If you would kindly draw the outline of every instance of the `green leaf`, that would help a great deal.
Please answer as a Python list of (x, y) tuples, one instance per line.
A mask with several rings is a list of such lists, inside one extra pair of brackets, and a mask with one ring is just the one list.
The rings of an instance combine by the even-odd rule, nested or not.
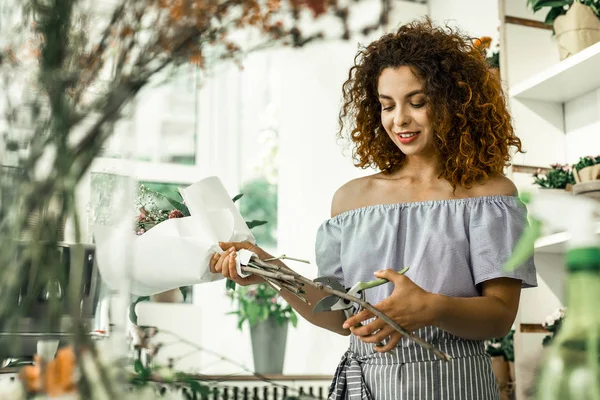
[(162, 195), (172, 206), (181, 212), (185, 216), (190, 216), (190, 212), (187, 206), (184, 204), (176, 200), (170, 198), (166, 196)]
[(139, 379), (145, 382), (147, 380), (151, 373), (150, 369), (143, 366), (142, 362), (139, 360), (135, 360), (134, 364), (134, 368), (135, 372), (139, 375)]
[(295, 327), (296, 327), (298, 322), (298, 318), (295, 312), (291, 311), (293, 312), (290, 312), (289, 317), (290, 321), (294, 328)]
[(246, 320), (246, 318), (245, 317), (241, 317), (238, 322), (238, 329), (241, 330), (242, 330), (243, 326), (243, 324)]
[(235, 196), (232, 200), (234, 203), (243, 197), (243, 194), (239, 194)]
[(265, 307), (262, 307), (261, 310), (261, 320), (266, 320), (269, 316), (269, 309)]
[(196, 380), (192, 380), (190, 379), (187, 383), (189, 384), (190, 388), (194, 394), (203, 395), (207, 395), (210, 393), (210, 389), (208, 386), (202, 385), (197, 381)]
[(144, 368), (142, 362), (139, 360), (135, 360), (134, 363), (134, 369), (136, 373), (140, 374), (143, 372)]
[(571, 1), (567, 0), (540, 0), (533, 2), (532, 7), (533, 5), (533, 10), (534, 12), (538, 11), (542, 8), (545, 7), (562, 8), (566, 5), (570, 6), (572, 4), (572, 0)]
[(548, 25), (553, 25), (556, 18), (561, 15), (563, 15), (567, 12), (564, 9), (560, 8), (552, 8), (548, 13), (546, 16), (544, 23)]
[(228, 278), (226, 280), (226, 289), (229, 290), (233, 290), (233, 292), (236, 288), (236, 284), (235, 282)]
[(137, 298), (133, 303), (132, 302), (129, 308), (129, 318), (131, 322), (135, 325), (137, 325), (137, 319), (138, 319), (137, 315), (135, 311), (135, 306), (139, 303), (143, 301), (148, 301), (150, 300), (150, 296), (145, 296)]
[(267, 221), (251, 220), (253, 221), (246, 222), (249, 229), (252, 229), (258, 226), (259, 226), (263, 225), (267, 223)]
[(179, 288), (179, 289), (183, 297), (184, 302), (186, 301), (188, 292), (188, 288), (187, 286), (183, 286)]
[(251, 303), (248, 303), (247, 312), (247, 316), (249, 321), (252, 327), (253, 326), (257, 324), (261, 315), (261, 309), (260, 305), (253, 302), (249, 302)]

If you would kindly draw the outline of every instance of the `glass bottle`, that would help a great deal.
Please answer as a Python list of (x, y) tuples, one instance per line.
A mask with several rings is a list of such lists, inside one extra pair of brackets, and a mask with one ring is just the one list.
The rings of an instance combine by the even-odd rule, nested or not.
[(567, 253), (567, 304), (568, 314), (547, 352), (541, 366), (541, 372), (536, 385), (536, 400), (600, 400), (600, 368), (599, 351), (600, 329), (600, 248), (589, 247), (573, 249)]

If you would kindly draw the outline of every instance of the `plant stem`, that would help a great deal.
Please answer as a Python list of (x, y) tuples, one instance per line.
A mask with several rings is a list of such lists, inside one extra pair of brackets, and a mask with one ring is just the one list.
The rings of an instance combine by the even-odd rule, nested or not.
[[(335, 290), (320, 283), (308, 279), (288, 268), (278, 267), (279, 270), (285, 271), (285, 274), (276, 274), (266, 271), (259, 266), (266, 263), (263, 261), (248, 263), (254, 267), (242, 266), (242, 271), (259, 275), (266, 278), (270, 281), (275, 280), (275, 284), (282, 287), (282, 284), (292, 285), (288, 279), (282, 282), (277, 280), (277, 275), (288, 277), (289, 276), (293, 277), (292, 283), (298, 285), (307, 285), (330, 294), (353, 302), (359, 305), (381, 319), (393, 328), (403, 336), (413, 341), (426, 349), (431, 351), (442, 360), (448, 361), (450, 356), (419, 337), (414, 335), (398, 324), (387, 315), (360, 298), (341, 291)], [(288, 287), (283, 287), (293, 293)]]

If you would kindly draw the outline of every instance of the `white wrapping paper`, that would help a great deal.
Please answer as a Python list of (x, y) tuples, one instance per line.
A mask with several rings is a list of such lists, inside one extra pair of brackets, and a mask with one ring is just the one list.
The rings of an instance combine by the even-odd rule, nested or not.
[[(130, 290), (135, 295), (146, 296), (183, 286), (213, 281), (224, 278), (219, 274), (212, 274), (209, 269), (209, 260), (215, 252), (222, 253), (217, 242), (248, 241), (255, 243), (255, 239), (218, 177), (208, 177), (180, 191), (191, 216), (166, 220), (139, 236), (135, 234), (131, 220), (124, 221), (120, 226), (95, 226), (93, 230), (96, 244), (96, 257), (100, 273), (105, 282), (112, 288), (119, 288), (126, 279), (130, 279)], [(127, 273), (131, 264), (130, 277)]]

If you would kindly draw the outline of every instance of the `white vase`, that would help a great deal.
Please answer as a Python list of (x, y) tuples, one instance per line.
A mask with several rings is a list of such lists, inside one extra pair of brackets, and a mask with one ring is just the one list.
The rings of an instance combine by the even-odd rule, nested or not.
[(585, 182), (600, 179), (600, 163), (595, 165), (589, 166), (576, 171), (576, 168), (573, 172), (575, 179), (577, 183)]

